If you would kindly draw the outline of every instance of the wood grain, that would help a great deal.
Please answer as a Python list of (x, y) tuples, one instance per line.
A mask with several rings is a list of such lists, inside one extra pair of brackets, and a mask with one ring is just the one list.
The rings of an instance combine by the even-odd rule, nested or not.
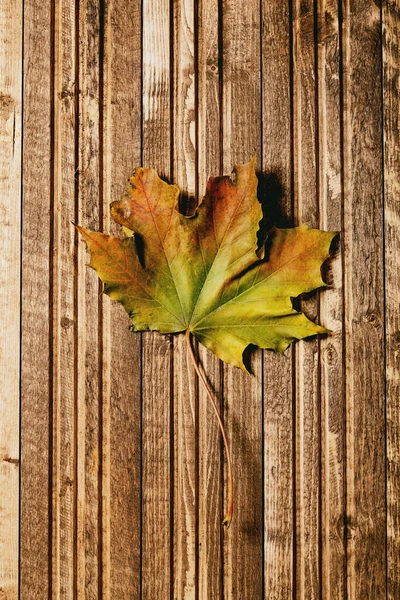
[(53, 126), (54, 148), (54, 193), (52, 210), (53, 226), (53, 265), (52, 292), (53, 312), (52, 319), (53, 341), (53, 403), (52, 407), (53, 423), (52, 431), (53, 447), (53, 492), (52, 503), (53, 513), (52, 536), (52, 592), (56, 598), (73, 598), (75, 565), (76, 471), (76, 379), (77, 371), (76, 340), (78, 320), (76, 301), (76, 236), (72, 223), (77, 221), (76, 202), (76, 172), (77, 168), (76, 151), (78, 105), (77, 101), (79, 83), (76, 79), (77, 68), (76, 55), (76, 12), (73, 4), (63, 2), (58, 5), (54, 17), (54, 119)]
[(387, 499), (387, 599), (394, 600), (400, 595), (400, 577), (398, 565), (400, 564), (400, 364), (399, 277), (399, 262), (400, 240), (398, 195), (400, 188), (400, 160), (399, 111), (400, 89), (399, 79), (400, 57), (399, 39), (400, 33), (400, 15), (398, 3), (390, 0), (383, 4), (383, 62), (384, 160), (385, 268), (386, 330), (386, 423), (387, 445), (387, 469), (386, 473)]
[[(180, 600), (194, 597), (198, 578), (197, 548), (198, 544), (198, 456), (197, 452), (198, 428), (198, 380), (189, 358), (184, 335), (174, 336), (174, 534), (174, 597)], [(173, 178), (181, 190), (180, 207), (185, 213), (190, 212), (195, 202), (196, 191), (196, 98), (197, 76), (195, 72), (195, 43), (194, 38), (195, 16), (195, 3), (191, 0), (179, 0), (174, 3), (174, 26), (173, 45), (174, 69), (172, 73), (173, 97)]]
[(0, 285), (0, 420), (1, 424), (0, 441), (0, 495), (1, 499), (0, 518), (0, 595), (13, 599), (18, 597), (19, 527), (19, 444), (20, 440), (19, 423), (19, 386), (20, 342), (20, 289), (21, 253), (20, 242), (21, 220), (21, 158), (22, 81), (22, 3), (15, 0), (3, 3), (0, 20), (0, 136), (2, 147), (0, 158), (0, 247), (1, 264)]
[[(198, 510), (199, 530), (198, 552), (199, 558), (198, 597), (213, 600), (221, 599), (223, 592), (222, 535), (223, 535), (222, 522), (225, 508), (222, 504), (223, 495), (222, 462), (222, 449), (219, 428), (212, 408), (202, 386), (199, 385), (198, 429), (199, 441), (199, 459), (198, 472), (199, 506)], [(219, 18), (219, 9), (217, 0), (201, 0), (198, 4), (197, 27), (198, 92), (197, 115), (197, 185), (199, 202), (204, 194), (208, 176), (220, 174), (220, 119), (221, 115), (220, 96), (221, 70)], [(199, 360), (219, 406), (222, 399), (222, 363), (210, 352), (198, 345)]]
[[(319, 347), (317, 339), (297, 342), (294, 348), (295, 366), (295, 398), (296, 500), (296, 598), (310, 600), (319, 598), (321, 577), (320, 564), (320, 454), (320, 417), (319, 370)], [(294, 155), (294, 208), (295, 226), (305, 222), (311, 227), (319, 227), (318, 186), (319, 186), (317, 165), (318, 157), (318, 133), (316, 79), (316, 63), (314, 37), (316, 15), (313, 0), (300, 1), (296, 0), (293, 4), (293, 133)], [(312, 294), (308, 299), (302, 299), (301, 304), (302, 309), (313, 321), (318, 319), (318, 304), (316, 295)]]
[[(140, 598), (141, 574), (141, 342), (140, 336), (129, 331), (130, 320), (121, 306), (104, 298), (105, 303), (109, 305), (106, 325), (106, 307), (103, 307), (103, 364), (105, 369), (102, 383), (104, 399), (107, 385), (108, 405), (103, 404), (103, 469), (103, 598)], [(104, 200), (103, 219), (105, 231), (109, 229), (116, 235), (120, 235), (120, 227), (110, 221), (109, 202), (117, 199), (124, 193), (127, 182), (135, 167), (141, 164), (141, 32), (138, 26), (141, 18), (140, 3), (135, 1), (130, 7), (130, 19), (126, 19), (126, 2), (113, 0), (107, 3), (104, 19), (104, 31), (103, 154), (103, 196)]]
[[(168, 337), (153, 333), (143, 335), (142, 374), (142, 591), (143, 599), (151, 600), (158, 597), (172, 597), (174, 581), (172, 552), (174, 524), (173, 519), (173, 449), (173, 365), (172, 342)], [(142, 7), (142, 50), (143, 54), (142, 75), (142, 115), (143, 123), (142, 158), (143, 166), (156, 168), (162, 177), (170, 178), (171, 173), (171, 88), (170, 78), (171, 58), (170, 49), (171, 45), (170, 32), (171, 21), (170, 4), (167, 0), (160, 1), (144, 0)]]
[[(264, 569), (264, 597), (273, 600), (285, 600), (293, 595), (293, 439), (293, 388), (292, 349), (287, 349), (284, 357), (265, 350), (263, 364), (264, 408), (263, 415), (264, 445)], [(265, 207), (267, 228), (274, 224), (280, 227), (291, 225), (293, 220), (291, 168), (291, 56), (291, 27), (289, 5), (278, 1), (274, 2), (264, 1), (262, 7), (262, 137), (261, 172), (258, 197)]]
[(53, 420), (52, 399), (54, 388), (51, 354), (53, 350), (52, 333), (52, 277), (53, 230), (51, 201), (53, 193), (53, 156), (52, 115), (53, 108), (52, 15), (50, 2), (27, 1), (24, 5), (24, 75), (23, 98), (23, 203), (22, 248), (22, 295), (21, 418), (21, 475), (20, 596), (24, 599), (38, 600), (52, 595), (51, 539), (52, 535), (52, 502), (53, 484), (58, 485), (52, 478), (53, 442), (52, 436)]
[[(230, 529), (225, 532), (224, 559), (224, 594), (227, 599), (241, 598), (246, 599), (261, 598), (263, 591), (263, 538), (262, 411), (261, 354), (259, 351), (253, 358), (252, 369), (253, 377), (231, 367), (224, 367), (224, 418), (228, 437), (231, 441), (233, 472), (235, 491), (235, 515)], [(223, 68), (222, 81), (223, 133), (222, 152), (224, 173), (229, 174), (235, 164), (247, 162), (254, 154), (260, 155), (261, 114), (260, 93), (260, 21), (259, 2), (244, 0), (237, 2), (227, 0), (223, 2), (222, 26)]]
[(384, 420), (384, 358), (383, 333), (384, 311), (383, 292), (382, 151), (381, 90), (381, 28), (379, 7), (372, 1), (357, 0), (343, 5), (342, 49), (343, 53), (343, 141), (344, 217), (343, 229), (344, 257), (346, 401), (346, 447), (347, 593), (349, 599), (369, 597), (379, 600), (386, 597), (385, 433)]
[[(0, 597), (38, 600), (44, 598), (215, 599), (394, 600), (400, 594), (399, 321), (399, 208), (399, 7), (394, 0), (320, 0), (177, 0), (27, 1), (5, 0), (0, 13), (0, 88), (2, 256), (0, 303), (1, 336), (0, 399), (1, 434)], [(184, 337), (129, 333), (127, 314), (103, 294), (95, 274), (87, 268), (87, 251), (70, 222), (122, 235), (109, 216), (109, 203), (120, 197), (135, 166), (153, 167), (183, 190), (181, 205), (189, 213), (200, 200), (209, 176), (228, 172), (257, 154), (260, 200), (268, 209), (263, 225), (289, 226), (301, 223), (341, 232), (331, 262), (323, 268), (329, 287), (300, 301), (307, 314), (332, 330), (330, 336), (297, 344), (280, 357), (266, 351), (252, 353), (253, 377), (222, 364), (204, 348), (194, 346), (223, 414), (232, 451), (236, 497), (234, 518), (230, 531), (221, 529), (227, 496), (226, 462), (215, 417), (188, 361)], [(18, 560), (18, 495), (20, 500), (19, 565)], [(21, 448), (21, 478), (17, 469)]]
[[(323, 599), (344, 600), (346, 583), (344, 526), (345, 496), (344, 414), (343, 375), (342, 359), (343, 355), (342, 333), (343, 311), (342, 284), (342, 268), (339, 244), (335, 242), (335, 253), (324, 278), (331, 287), (320, 294), (320, 320), (333, 333), (320, 339), (320, 350), (321, 421), (321, 493), (321, 595)], [(342, 203), (340, 103), (340, 61), (339, 16), (337, 3), (324, 0), (318, 0), (318, 53), (317, 57), (318, 73), (318, 164), (319, 224), (323, 230), (340, 231), (342, 224)]]
[[(81, 597), (95, 597), (101, 584), (101, 566), (99, 559), (101, 524), (99, 479), (101, 471), (101, 430), (100, 417), (102, 408), (101, 365), (102, 360), (100, 338), (102, 330), (102, 304), (100, 298), (101, 287), (94, 271), (83, 266), (87, 263), (87, 254), (80, 240), (77, 264), (78, 268), (77, 289), (78, 328), (77, 333), (78, 354), (76, 426), (76, 509), (77, 545), (75, 550), (77, 595)], [(100, 138), (100, 104), (101, 100), (100, 77), (100, 8), (97, 2), (86, 0), (79, 3), (79, 85), (80, 89), (79, 108), (79, 185), (78, 206), (79, 222), (91, 229), (99, 229), (102, 217), (102, 182), (101, 164), (102, 142)]]

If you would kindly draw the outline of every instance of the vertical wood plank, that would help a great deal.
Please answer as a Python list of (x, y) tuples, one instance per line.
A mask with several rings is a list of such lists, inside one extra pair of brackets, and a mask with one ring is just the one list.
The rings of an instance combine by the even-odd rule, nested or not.
[[(198, 597), (213, 600), (222, 598), (222, 522), (223, 518), (222, 495), (223, 489), (220, 433), (213, 409), (202, 387), (199, 385), (199, 416), (198, 420), (199, 436), (199, 542), (198, 546), (199, 558)], [(198, 125), (198, 188), (199, 202), (205, 192), (207, 178), (220, 173), (220, 74), (219, 35), (219, 8), (217, 0), (201, 0), (198, 4), (197, 38), (198, 42), (198, 109), (197, 113)], [(221, 386), (222, 365), (211, 352), (198, 345), (200, 362), (218, 402), (221, 403), (222, 385)]]
[(52, 82), (53, 68), (51, 55), (52, 51), (52, 15), (50, 2), (32, 0), (24, 3), (24, 42), (23, 189), (22, 267), (22, 363), (21, 384), (22, 405), (21, 424), (21, 474), (20, 597), (38, 600), (51, 594), (51, 522), (52, 518), (51, 497), (51, 474), (52, 444), (49, 432), (52, 425), (52, 411), (51, 406), (53, 389), (52, 372), (49, 368), (50, 354), (52, 350), (52, 332), (51, 257), (52, 217), (51, 212), (52, 184)]
[(174, 597), (181, 599), (195, 598), (198, 574), (197, 569), (197, 485), (196, 421), (198, 400), (196, 375), (188, 356), (184, 339), (181, 335), (174, 343), (174, 400), (175, 416), (174, 431), (175, 451), (174, 464), (175, 468), (174, 475), (175, 490), (174, 495)]
[[(174, 337), (174, 439), (175, 443), (174, 472), (174, 594), (177, 599), (194, 598), (198, 575), (197, 560), (198, 527), (197, 522), (198, 499), (197, 456), (198, 384), (196, 375), (187, 353), (186, 341), (182, 334)], [(196, 184), (196, 83), (194, 47), (195, 3), (191, 0), (180, 0), (174, 3), (174, 28), (173, 51), (174, 60), (173, 85), (173, 160), (173, 178), (182, 191), (181, 200), (181, 209), (190, 212), (195, 202)]]
[(54, 23), (54, 119), (52, 123), (54, 140), (54, 169), (52, 219), (53, 247), (51, 268), (52, 272), (52, 313), (53, 345), (48, 367), (53, 371), (52, 418), (51, 430), (53, 487), (52, 504), (53, 515), (52, 528), (52, 592), (55, 598), (72, 598), (74, 586), (76, 493), (75, 461), (76, 375), (78, 366), (76, 352), (77, 316), (75, 299), (76, 285), (76, 236), (72, 223), (77, 221), (76, 204), (76, 139), (78, 135), (77, 124), (77, 103), (79, 83), (76, 79), (77, 68), (76, 59), (76, 15), (74, 3), (62, 2), (55, 7)]
[[(141, 345), (140, 335), (129, 332), (130, 319), (120, 305), (104, 298), (106, 304), (103, 308), (103, 370), (103, 398), (108, 387), (109, 405), (103, 404), (103, 482), (102, 487), (103, 519), (103, 573), (102, 577), (103, 597), (108, 600), (119, 597), (140, 598), (141, 522)], [(140, 2), (131, 3), (130, 18), (126, 19), (126, 3), (121, 0), (111, 0), (106, 4), (104, 51), (105, 60), (104, 69), (103, 142), (104, 162), (103, 166), (104, 228), (117, 236), (121, 228), (109, 220), (109, 203), (119, 198), (125, 191), (127, 181), (134, 169), (141, 161), (141, 32), (140, 28), (141, 16)], [(106, 325), (106, 315), (109, 321)]]
[[(342, 323), (343, 314), (342, 299), (342, 280), (341, 257), (336, 254), (330, 266), (329, 281), (333, 287), (322, 292), (320, 296), (320, 319), (333, 333), (320, 340), (321, 382), (321, 506), (322, 564), (321, 568), (322, 598), (329, 600), (342, 600), (345, 596), (344, 496), (345, 473), (344, 440), (344, 419)], [(340, 231), (341, 227), (342, 190), (341, 179), (340, 80), (339, 74), (340, 58), (338, 3), (325, 0), (318, 0), (318, 58), (319, 180), (320, 227), (325, 230)]]
[(22, 65), (22, 3), (18, 0), (3, 3), (0, 13), (0, 137), (2, 150), (0, 157), (0, 252), (1, 259), (0, 290), (0, 424), (0, 495), (1, 499), (0, 520), (0, 593), (11, 599), (18, 598), (19, 492), (19, 381), (20, 351), (20, 291), (21, 171)]
[[(319, 360), (318, 343), (316, 339), (298, 342), (295, 347), (296, 415), (295, 437), (296, 451), (296, 598), (311, 600), (320, 598), (320, 524), (319, 520), (320, 462)], [(294, 180), (295, 224), (305, 223), (312, 227), (319, 227), (317, 162), (318, 158), (317, 138), (318, 132), (316, 93), (315, 47), (314, 42), (315, 19), (314, 0), (295, 0), (293, 4), (293, 90)], [(312, 319), (316, 319), (318, 311), (315, 295), (306, 302), (302, 301), (302, 310)]]
[[(101, 343), (103, 310), (100, 294), (102, 288), (95, 272), (87, 267), (87, 255), (84, 243), (81, 239), (78, 254), (77, 306), (78, 314), (78, 329), (77, 333), (78, 355), (76, 414), (76, 526), (77, 530), (76, 565), (76, 591), (78, 598), (98, 597), (102, 580), (99, 548), (101, 544), (101, 503), (99, 483), (101, 463), (100, 417), (103, 397), (101, 383), (102, 348)], [(79, 85), (80, 91), (79, 114), (79, 196), (78, 200), (79, 222), (91, 229), (98, 230), (102, 225), (103, 210), (101, 161), (102, 145), (100, 120), (102, 116), (100, 108), (102, 90), (100, 83), (100, 53), (101, 19), (99, 3), (92, 0), (87, 0), (79, 3)]]
[(384, 123), (384, 192), (385, 230), (385, 280), (386, 302), (386, 399), (387, 455), (387, 576), (388, 600), (395, 600), (400, 594), (400, 576), (399, 572), (400, 556), (400, 401), (400, 343), (399, 298), (400, 276), (399, 267), (400, 245), (400, 229), (398, 204), (397, 200), (400, 189), (400, 117), (399, 111), (400, 93), (399, 75), (400, 63), (400, 13), (398, 3), (392, 0), (387, 0), (383, 5), (383, 79)]
[[(235, 489), (235, 514), (232, 526), (225, 534), (224, 561), (224, 594), (227, 599), (234, 599), (239, 596), (243, 599), (261, 598), (263, 591), (263, 539), (262, 409), (261, 366), (261, 352), (253, 356), (252, 377), (231, 367), (224, 367), (224, 416), (228, 438), (231, 442), (233, 470)], [(223, 108), (223, 173), (230, 173), (235, 164), (247, 162), (255, 153), (260, 157), (260, 118), (261, 114), (260, 95), (260, 19), (259, 2), (254, 0), (242, 0), (238, 1), (224, 0), (222, 4), (223, 8), (222, 36), (223, 52), (222, 96)]]
[[(172, 371), (173, 370), (171, 338), (153, 333), (143, 334), (142, 375), (142, 546), (142, 598), (150, 600), (159, 597), (169, 597), (173, 595), (173, 568), (172, 557), (173, 507), (171, 503), (173, 496), (173, 453), (171, 441), (173, 434)], [(170, 34), (171, 18), (169, 1), (144, 0), (142, 20), (143, 26), (142, 38), (143, 116), (143, 166), (156, 168), (162, 177), (169, 177), (171, 173), (171, 122), (170, 51), (171, 45)]]
[[(293, 591), (293, 451), (292, 434), (293, 430), (292, 387), (292, 349), (288, 348), (284, 356), (264, 351), (264, 495), (265, 499), (264, 584), (264, 597), (273, 600), (290, 598)], [(291, 40), (289, 3), (263, 1), (262, 7), (262, 177), (259, 187), (259, 198), (266, 206), (268, 225), (289, 226), (292, 222), (291, 149), (290, 46)]]
[(383, 227), (382, 218), (382, 172), (381, 71), (381, 33), (380, 8), (371, 0), (348, 0), (343, 3), (343, 101), (344, 251), (346, 401), (346, 421), (347, 543), (347, 592), (349, 600), (369, 597), (379, 600), (386, 598), (385, 432), (384, 421), (384, 366), (383, 333), (384, 307), (383, 301), (382, 246)]

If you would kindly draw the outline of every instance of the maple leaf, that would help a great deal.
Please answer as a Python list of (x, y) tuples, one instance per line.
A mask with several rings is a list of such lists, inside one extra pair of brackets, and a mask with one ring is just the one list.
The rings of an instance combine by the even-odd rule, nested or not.
[(329, 255), (329, 248), (335, 233), (311, 229), (304, 225), (290, 229), (271, 229), (262, 250), (257, 252), (257, 234), (263, 211), (256, 195), (257, 184), (253, 158), (248, 164), (235, 167), (235, 180), (225, 177), (210, 178), (204, 199), (192, 217), (186, 217), (178, 212), (179, 187), (163, 182), (154, 170), (139, 168), (132, 176), (127, 194), (120, 200), (111, 204), (111, 215), (115, 221), (135, 234), (122, 239), (78, 227), (91, 251), (91, 265), (104, 283), (104, 292), (122, 304), (129, 314), (135, 331), (156, 330), (162, 333), (175, 333), (187, 331), (225, 362), (244, 369), (243, 352), (250, 344), (283, 352), (291, 342), (327, 331), (293, 308), (291, 298), (325, 285), (321, 275), (321, 265)]
[(179, 188), (160, 179), (155, 170), (140, 168), (131, 176), (129, 189), (122, 199), (111, 204), (111, 216), (129, 234), (123, 239), (78, 227), (91, 252), (91, 265), (103, 282), (105, 293), (122, 304), (130, 316), (135, 331), (156, 330), (162, 333), (187, 332), (190, 352), (190, 334), (225, 362), (246, 370), (243, 360), (243, 351), (250, 345), (282, 352), (294, 341), (327, 331), (293, 308), (292, 298), (324, 285), (321, 275), (321, 265), (329, 257), (329, 248), (335, 233), (311, 229), (304, 225), (290, 229), (272, 229), (260, 249), (256, 244), (263, 211), (257, 197), (257, 181), (254, 158), (249, 163), (235, 167), (233, 177), (213, 177), (209, 179), (205, 196), (193, 216), (187, 217), (178, 212)]

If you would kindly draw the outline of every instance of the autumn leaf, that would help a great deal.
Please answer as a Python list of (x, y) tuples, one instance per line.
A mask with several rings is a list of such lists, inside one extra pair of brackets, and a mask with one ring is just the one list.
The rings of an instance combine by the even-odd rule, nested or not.
[(186, 217), (178, 212), (179, 187), (162, 181), (153, 169), (138, 168), (132, 177), (127, 194), (111, 205), (111, 216), (130, 235), (120, 238), (78, 227), (91, 252), (91, 265), (103, 282), (105, 293), (122, 304), (132, 320), (134, 331), (156, 330), (162, 333), (187, 332), (190, 350), (190, 334), (226, 363), (246, 370), (243, 360), (243, 351), (251, 345), (283, 352), (291, 342), (327, 331), (293, 308), (292, 298), (324, 285), (321, 275), (321, 266), (328, 256), (331, 242), (335, 234), (310, 228), (306, 225), (290, 229), (271, 229), (260, 249), (257, 245), (257, 235), (262, 217), (262, 209), (257, 197), (257, 179), (254, 160), (235, 168), (233, 177), (211, 177), (208, 183), (205, 196), (192, 217)]
[(250, 344), (283, 352), (291, 342), (326, 331), (293, 308), (291, 298), (324, 285), (321, 275), (321, 266), (329, 254), (329, 249), (334, 233), (311, 229), (304, 225), (291, 229), (272, 229), (261, 252), (257, 252), (257, 233), (263, 212), (256, 196), (257, 180), (253, 160), (248, 164), (236, 167), (234, 182), (228, 177), (210, 178), (205, 197), (193, 217), (185, 217), (177, 211), (179, 188), (162, 181), (153, 169), (138, 169), (131, 178), (128, 193), (120, 200), (111, 204), (111, 213), (114, 220), (135, 234), (121, 239), (101, 233), (79, 228), (91, 251), (91, 264), (104, 283), (104, 292), (122, 304), (131, 317), (135, 331), (156, 330), (164, 334), (188, 331), (222, 360), (244, 370), (243, 351)]

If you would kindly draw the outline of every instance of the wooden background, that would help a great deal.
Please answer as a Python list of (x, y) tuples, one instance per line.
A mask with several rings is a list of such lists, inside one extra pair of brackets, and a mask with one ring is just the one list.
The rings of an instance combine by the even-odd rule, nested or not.
[[(97, 599), (400, 600), (400, 442), (399, 205), (400, 183), (399, 116), (399, 2), (392, 0), (224, 0), (1, 0), (0, 13), (0, 229), (1, 267), (0, 408), (0, 600)], [(296, 344), (284, 357), (258, 351), (253, 355), (254, 378), (221, 364), (205, 350), (199, 354), (219, 399), (232, 448), (237, 500), (233, 527), (225, 533), (220, 526), (226, 499), (226, 470), (217, 424), (188, 362), (182, 337), (130, 334), (124, 310), (100, 294), (98, 278), (86, 267), (87, 253), (70, 222), (116, 232), (108, 213), (109, 202), (120, 197), (135, 166), (153, 166), (195, 200), (203, 192), (208, 175), (230, 172), (235, 163), (247, 161), (256, 152), (260, 180), (259, 199), (268, 201), (277, 225), (304, 223), (342, 232), (328, 278), (334, 287), (303, 300), (306, 312), (335, 331), (331, 337)]]

